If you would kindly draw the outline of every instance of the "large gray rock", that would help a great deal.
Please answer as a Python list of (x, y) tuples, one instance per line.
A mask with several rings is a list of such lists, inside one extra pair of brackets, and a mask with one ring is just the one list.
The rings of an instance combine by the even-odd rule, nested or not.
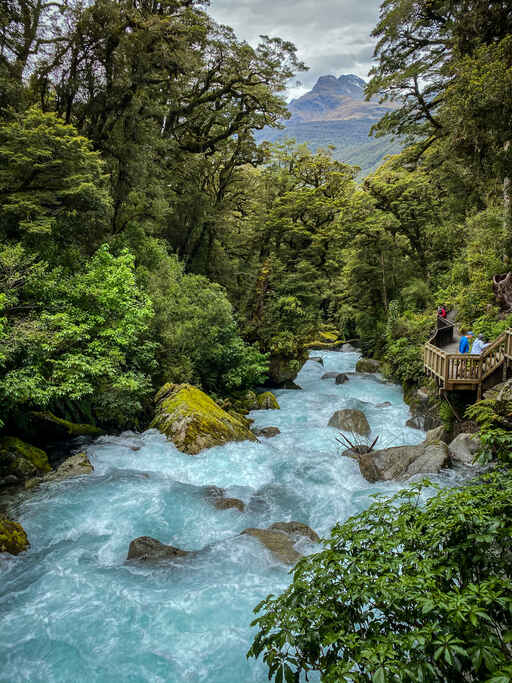
[(248, 528), (241, 533), (249, 535), (257, 539), (270, 550), (275, 557), (285, 564), (295, 564), (302, 556), (294, 547), (294, 543), (301, 537), (305, 537), (316, 543), (320, 542), (319, 536), (308, 526), (300, 522), (293, 521), (289, 522), (279, 522), (272, 524), (269, 529)]
[(441, 441), (447, 443), (448, 435), (443, 425), (439, 426), (426, 432), (426, 437), (425, 442)]
[(154, 538), (144, 536), (136, 539), (130, 543), (127, 559), (132, 560), (152, 561), (156, 562), (189, 556), (195, 554), (189, 551), (185, 551), (172, 546), (163, 544)]
[(508, 380), (498, 384), (484, 392), (484, 398), (497, 400), (497, 399), (510, 401), (512, 398), (512, 379)]
[(449, 445), (449, 451), (452, 459), (468, 466), (473, 466), (477, 463), (473, 462), (481, 446), (481, 442), (477, 434), (460, 433)]
[(339, 373), (341, 374), (338, 374), (335, 380), (335, 384), (338, 385), (342, 384), (348, 381), (349, 381), (349, 379), (347, 375), (343, 373)]
[(380, 367), (380, 362), (376, 360), (372, 359), (366, 359), (362, 358), (357, 362), (356, 367), (356, 371), (360, 373), (375, 373), (379, 371)]
[(225, 496), (225, 491), (222, 489), (215, 486), (207, 486), (205, 489), (205, 497), (207, 501), (217, 509), (221, 510), (232, 509), (237, 509), (242, 513), (245, 509), (245, 505), (243, 501), (239, 499)]
[(399, 446), (363, 454), (359, 458), (360, 473), (370, 482), (396, 480), (405, 480), (415, 475), (422, 474), (437, 474), (441, 468), (447, 466), (449, 459), (448, 446), (442, 442), (424, 443), (411, 446)]
[(372, 431), (365, 415), (362, 411), (350, 409), (345, 409), (343, 410), (336, 411), (329, 421), (328, 425), (344, 431), (350, 431), (367, 437)]

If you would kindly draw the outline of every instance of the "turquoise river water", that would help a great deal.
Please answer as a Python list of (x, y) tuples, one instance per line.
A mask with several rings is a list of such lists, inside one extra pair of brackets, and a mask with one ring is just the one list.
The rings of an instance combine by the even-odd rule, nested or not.
[[(19, 503), (15, 513), (31, 540), (31, 550), (17, 557), (0, 555), (0, 683), (262, 683), (268, 679), (263, 662), (245, 659), (254, 631), (250, 626), (254, 606), (269, 593), (277, 593), (289, 584), (289, 568), (279, 563), (256, 539), (239, 533), (248, 527), (267, 527), (273, 522), (294, 520), (306, 523), (324, 537), (335, 523), (368, 507), (373, 493), (397, 491), (399, 484), (369, 485), (360, 474), (356, 461), (340, 457), (336, 430), (326, 425), (334, 411), (345, 407), (363, 409), (381, 447), (422, 441), (424, 433), (404, 426), (409, 415), (400, 388), (371, 376), (353, 375), (343, 386), (320, 378), (325, 371), (353, 372), (358, 355), (354, 353), (314, 352), (324, 358), (324, 366), (308, 360), (296, 381), (304, 391), (276, 391), (282, 410), (252, 412), (256, 426), (277, 426), (282, 434), (259, 443), (245, 442), (214, 448), (193, 457), (181, 453), (157, 431), (100, 438), (87, 449), (95, 469), (93, 474), (43, 486)], [(130, 541), (145, 534), (186, 550), (205, 550), (191, 559), (159, 567), (125, 561)], [(205, 498), (205, 487), (213, 485), (226, 489), (226, 496), (240, 498), (246, 503), (246, 511), (216, 509)], [(319, 547), (302, 543), (295, 546), (304, 553), (314, 552)], [(379, 408), (375, 405), (387, 401), (393, 405)]]

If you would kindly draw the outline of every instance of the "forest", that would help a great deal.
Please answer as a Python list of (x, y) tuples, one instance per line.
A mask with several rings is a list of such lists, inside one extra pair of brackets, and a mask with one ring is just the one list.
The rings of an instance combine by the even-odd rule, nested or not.
[[(367, 95), (394, 101), (398, 105), (373, 128), (374, 136), (394, 136), (403, 149), (363, 179), (356, 168), (337, 160), (329, 148), (315, 152), (293, 141), (256, 144), (256, 133), (288, 116), (285, 97), (288, 80), (305, 69), (293, 44), (267, 35), (254, 48), (209, 17), (207, 3), (196, 0), (4, 0), (0, 6), (0, 427), (4, 435), (33, 436), (30, 415), (38, 412), (111, 431), (147, 428), (155, 394), (164, 382), (194, 384), (219, 401), (235, 401), (257, 385), (282, 386), (289, 368), (299, 368), (320, 331), (333, 330), (344, 340), (359, 339), (364, 355), (381, 360), (384, 373), (409, 391), (425, 383), (421, 351), (434, 325), (439, 304), (457, 312), (457, 323), (492, 337), (512, 326), (512, 314), (496, 303), (492, 277), (512, 270), (512, 8), (500, 0), (384, 0), (373, 36), (378, 42)], [(328, 584), (329, 562), (347, 562), (347, 528), (336, 529), (327, 554), (298, 567), (293, 586), (278, 605), (269, 602), (252, 655), (266, 654), (269, 669), (278, 681), (298, 681), (299, 673), (320, 667), (327, 681), (511, 681), (510, 552), (492, 506), (510, 521), (509, 474), (490, 501), (482, 499), (473, 541), (496, 555), (471, 602), (443, 604), (443, 614), (400, 642), (376, 637), (389, 627), (375, 616), (364, 644), (351, 641), (371, 616), (347, 615), (347, 624), (319, 626), (319, 640), (307, 640), (311, 625), (300, 611), (308, 576)], [(495, 405), (473, 414), (480, 419), (490, 454), (510, 463), (511, 434)], [(427, 663), (417, 649), (438, 623), (451, 636), (440, 640)], [(416, 530), (437, 523), (442, 513), (429, 507), (423, 520), (407, 507)], [(388, 620), (396, 634), (414, 611), (412, 606)], [(461, 625), (472, 612), (479, 637), (471, 640)], [(457, 585), (474, 587), (477, 579), (469, 568)], [(403, 543), (417, 552), (421, 539), (411, 534)], [(465, 490), (458, 514), (471, 517)], [(376, 534), (389, 520), (366, 521)], [(454, 569), (428, 565), (425, 576)], [(339, 657), (341, 651), (354, 652), (354, 659)], [(314, 584), (319, 606), (323, 590)], [(423, 617), (435, 608), (422, 604)], [(398, 609), (391, 601), (381, 611)]]

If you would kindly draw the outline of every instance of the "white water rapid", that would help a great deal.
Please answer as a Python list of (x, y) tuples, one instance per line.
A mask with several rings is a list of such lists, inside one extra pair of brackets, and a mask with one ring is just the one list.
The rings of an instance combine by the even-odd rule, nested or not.
[[(348, 383), (337, 386), (332, 379), (319, 379), (327, 371), (353, 372), (358, 355), (354, 353), (314, 352), (324, 358), (324, 367), (309, 360), (296, 380), (304, 391), (276, 391), (281, 411), (254, 411), (255, 427), (277, 426), (282, 434), (258, 443), (236, 443), (214, 448), (193, 457), (181, 453), (157, 431), (100, 438), (87, 451), (95, 469), (93, 474), (42, 486), (19, 503), (14, 515), (23, 525), (31, 542), (31, 550), (18, 556), (0, 556), (0, 683), (262, 683), (267, 680), (265, 664), (245, 657), (255, 631), (250, 627), (253, 607), (268, 594), (281, 591), (289, 582), (289, 568), (279, 563), (256, 539), (239, 533), (247, 527), (268, 527), (272, 522), (296, 520), (307, 524), (324, 537), (335, 523), (368, 507), (373, 493), (398, 491), (400, 484), (369, 485), (360, 474), (356, 461), (340, 457), (336, 430), (326, 425), (333, 412), (346, 407), (363, 409), (380, 447), (421, 442), (425, 433), (404, 427), (409, 414), (399, 387), (370, 376), (351, 375)], [(206, 550), (193, 557), (158, 567), (125, 561), (130, 540), (145, 535), (187, 550)], [(205, 487), (213, 485), (226, 489), (226, 495), (244, 500), (246, 511), (216, 509), (205, 498)], [(305, 543), (295, 546), (305, 554), (319, 547)], [(375, 405), (388, 401), (393, 405), (379, 408)]]

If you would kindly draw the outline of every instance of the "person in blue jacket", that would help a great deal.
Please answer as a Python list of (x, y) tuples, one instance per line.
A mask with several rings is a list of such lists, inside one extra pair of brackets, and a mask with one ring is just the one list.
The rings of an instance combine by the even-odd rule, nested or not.
[(469, 353), (470, 349), (470, 342), (473, 336), (472, 330), (462, 334), (459, 344), (459, 353)]

